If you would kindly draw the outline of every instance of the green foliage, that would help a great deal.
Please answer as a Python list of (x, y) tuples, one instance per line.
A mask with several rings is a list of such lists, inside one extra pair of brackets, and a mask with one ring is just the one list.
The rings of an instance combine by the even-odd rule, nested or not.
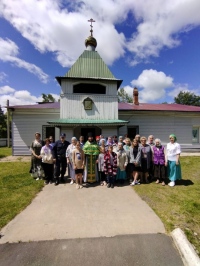
[(0, 105), (0, 138), (6, 138), (7, 136), (7, 118), (2, 109)]
[(125, 102), (132, 103), (133, 101), (132, 97), (129, 96), (127, 92), (126, 92), (124, 88), (120, 88), (118, 91), (118, 102)]
[(174, 102), (178, 104), (189, 105), (196, 106), (200, 106), (200, 96), (195, 95), (194, 93), (188, 92), (180, 91), (178, 95), (174, 98)]
[(55, 102), (56, 101), (54, 97), (50, 94), (46, 94), (42, 93), (43, 102)]

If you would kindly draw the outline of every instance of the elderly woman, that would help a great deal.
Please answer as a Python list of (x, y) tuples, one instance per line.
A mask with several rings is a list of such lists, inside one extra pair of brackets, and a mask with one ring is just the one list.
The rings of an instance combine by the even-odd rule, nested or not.
[(139, 145), (137, 140), (135, 138), (132, 143), (132, 147), (130, 149), (130, 171), (132, 175), (133, 179), (133, 182), (129, 185), (135, 186), (133, 185), (141, 184), (138, 181), (139, 172), (141, 172), (141, 150), (139, 150)]
[(141, 145), (140, 145), (138, 150), (141, 152), (141, 170), (145, 178), (146, 179), (141, 181), (145, 181), (148, 185), (149, 181), (148, 177), (149, 175), (149, 170), (151, 165), (152, 159), (152, 153), (151, 146), (150, 146), (147, 144), (146, 143), (147, 139), (144, 136), (140, 138), (141, 142)]
[(181, 149), (180, 144), (177, 143), (177, 139), (175, 135), (173, 134), (172, 133), (169, 137), (170, 141), (167, 145), (166, 150), (166, 156), (165, 158), (166, 162), (165, 164), (167, 167), (168, 178), (170, 179), (170, 183), (168, 185), (172, 187), (175, 186), (175, 181), (180, 179), (182, 178), (181, 173), (181, 168), (179, 159), (180, 157)]
[(68, 176), (70, 176), (71, 180), (70, 184), (72, 185), (74, 185), (72, 184), (76, 182), (75, 170), (73, 166), (73, 162), (72, 157), (73, 152), (76, 148), (76, 145), (77, 141), (76, 137), (72, 137), (71, 139), (71, 143), (68, 147), (66, 151), (66, 155), (68, 166)]
[(126, 177), (126, 167), (128, 163), (128, 159), (127, 154), (123, 147), (123, 144), (122, 143), (118, 143), (117, 160), (117, 174), (116, 179), (118, 182), (119, 180), (122, 185), (126, 179), (127, 175)]
[(156, 184), (162, 183), (162, 186), (165, 186), (165, 182), (164, 181), (166, 176), (165, 172), (165, 151), (164, 146), (161, 145), (161, 143), (160, 139), (156, 138), (155, 140), (155, 144), (152, 148), (153, 156), (153, 162), (154, 176), (157, 180), (156, 179)]
[[(41, 134), (38, 132), (35, 133), (35, 138), (32, 142), (30, 147), (31, 155), (31, 167), (30, 172), (33, 176), (35, 175), (33, 174), (38, 172), (38, 169), (41, 170), (41, 166), (42, 162), (41, 158), (42, 158), (40, 154), (41, 149), (44, 143), (43, 142), (41, 139)], [(37, 181), (40, 178), (37, 176), (35, 176), (36, 178)]]
[(50, 141), (47, 137), (47, 139), (45, 139), (45, 144), (42, 148), (40, 153), (42, 158), (42, 166), (44, 171), (45, 177), (45, 185), (52, 183), (53, 179), (54, 169), (54, 162), (52, 152), (52, 146), (50, 145)]
[(124, 146), (123, 140), (123, 136), (119, 136), (118, 141), (118, 143), (122, 143)]
[(106, 144), (106, 140), (104, 138), (100, 139), (99, 145), (101, 149), (102, 147), (105, 148), (106, 152), (108, 147)]

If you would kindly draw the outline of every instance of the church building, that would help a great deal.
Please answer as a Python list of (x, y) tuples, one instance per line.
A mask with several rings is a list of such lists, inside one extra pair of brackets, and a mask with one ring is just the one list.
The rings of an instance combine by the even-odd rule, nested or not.
[(88, 132), (92, 132), (96, 136), (101, 134), (105, 137), (116, 135), (123, 135), (127, 134), (131, 138), (138, 134), (148, 137), (152, 133), (155, 137), (160, 138), (163, 144), (167, 143), (169, 134), (173, 133), (177, 135), (178, 141), (185, 149), (196, 149), (200, 148), (200, 107), (190, 106), (175, 104), (156, 104), (140, 103), (137, 87), (133, 89), (133, 103), (118, 103), (118, 97), (117, 93), (123, 80), (115, 78), (96, 50), (97, 42), (93, 36), (92, 26), (91, 28), (91, 34), (85, 41), (86, 50), (80, 56), (74, 64), (64, 76), (57, 76), (56, 79), (61, 88), (60, 98), (60, 102), (50, 103), (39, 103), (34, 105), (10, 106), (9, 109), (12, 115), (12, 141), (13, 155), (30, 155), (29, 147), (34, 137), (35, 132), (41, 132), (42, 140), (52, 135), (57, 141), (61, 132), (65, 133), (69, 142), (74, 135), (78, 138), (82, 135), (86, 138)]

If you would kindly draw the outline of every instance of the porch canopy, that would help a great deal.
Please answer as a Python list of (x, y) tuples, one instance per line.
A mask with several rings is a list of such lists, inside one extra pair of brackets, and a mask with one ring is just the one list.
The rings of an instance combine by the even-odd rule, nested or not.
[(56, 126), (66, 125), (75, 126), (111, 126), (115, 127), (118, 126), (124, 126), (128, 124), (129, 122), (130, 121), (120, 120), (102, 120), (84, 119), (58, 119), (54, 120), (48, 121), (48, 125), (49, 124)]

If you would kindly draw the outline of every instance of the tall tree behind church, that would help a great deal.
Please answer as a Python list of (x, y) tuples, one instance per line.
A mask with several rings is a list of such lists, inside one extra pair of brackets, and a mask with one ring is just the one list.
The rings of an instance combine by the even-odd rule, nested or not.
[(174, 98), (174, 102), (178, 104), (188, 105), (195, 106), (200, 106), (200, 96), (195, 95), (195, 94), (190, 92), (180, 91), (178, 95)]
[(56, 101), (54, 97), (50, 94), (46, 94), (42, 93), (43, 102), (55, 102)]

